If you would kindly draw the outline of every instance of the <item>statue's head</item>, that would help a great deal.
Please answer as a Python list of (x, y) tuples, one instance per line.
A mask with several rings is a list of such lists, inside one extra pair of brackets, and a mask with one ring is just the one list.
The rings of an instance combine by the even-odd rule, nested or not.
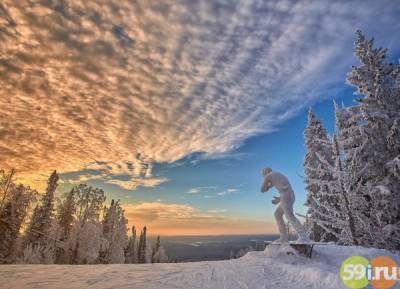
[(268, 167), (264, 168), (263, 168), (261, 172), (264, 177), (273, 171), (272, 170), (272, 169)]

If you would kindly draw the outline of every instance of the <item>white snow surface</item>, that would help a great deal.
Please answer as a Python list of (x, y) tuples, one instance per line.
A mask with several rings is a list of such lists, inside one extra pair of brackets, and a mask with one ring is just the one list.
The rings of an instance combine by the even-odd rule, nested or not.
[(395, 259), (400, 264), (399, 256), (384, 250), (355, 247), (345, 247), (333, 245), (317, 245), (314, 250), (312, 260), (298, 255), (288, 255), (287, 252), (296, 252), (287, 245), (276, 246), (272, 245), (267, 247), (265, 251), (251, 252), (239, 259), (232, 260), (185, 263), (173, 263), (132, 265), (117, 264), (113, 265), (0, 265), (0, 288), (4, 289), (13, 288), (25, 289), (30, 288), (56, 289), (85, 288), (121, 288), (160, 289), (176, 288), (189, 289), (193, 288), (226, 289), (292, 289), (343, 288), (338, 273), (341, 262), (349, 256), (358, 255), (371, 259), (376, 256), (385, 255)]

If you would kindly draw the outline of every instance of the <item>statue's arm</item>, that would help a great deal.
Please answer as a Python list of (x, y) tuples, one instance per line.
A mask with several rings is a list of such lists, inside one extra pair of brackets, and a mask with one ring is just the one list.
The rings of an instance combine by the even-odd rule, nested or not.
[(263, 184), (261, 188), (261, 192), (264, 193), (268, 191), (272, 186), (272, 184), (268, 177), (266, 177)]
[(276, 197), (275, 195), (273, 201), (272, 199), (272, 204), (276, 204), (275, 205), (279, 203), (280, 201), (280, 197)]

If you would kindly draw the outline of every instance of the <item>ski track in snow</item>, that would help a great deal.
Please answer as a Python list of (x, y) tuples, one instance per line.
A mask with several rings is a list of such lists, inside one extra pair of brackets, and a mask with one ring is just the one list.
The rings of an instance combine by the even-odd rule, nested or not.
[(332, 245), (318, 246), (314, 249), (313, 259), (309, 259), (296, 255), (287, 255), (288, 251), (295, 252), (286, 246), (268, 248), (263, 252), (251, 252), (239, 259), (234, 260), (182, 263), (131, 265), (118, 264), (113, 265), (0, 265), (0, 288), (9, 289), (13, 288), (26, 289), (40, 288), (47, 289), (76, 289), (85, 288), (108, 289), (115, 288), (128, 289), (170, 289), (263, 289), (311, 289), (315, 288), (334, 289), (344, 288), (340, 281), (338, 272), (341, 262), (349, 256), (360, 255), (371, 259), (375, 256), (386, 255), (394, 259), (400, 264), (399, 256), (384, 250), (355, 247), (343, 247)]

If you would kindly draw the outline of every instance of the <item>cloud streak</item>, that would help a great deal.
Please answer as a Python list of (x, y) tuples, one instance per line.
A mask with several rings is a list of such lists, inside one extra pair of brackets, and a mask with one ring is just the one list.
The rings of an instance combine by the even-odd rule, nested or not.
[(353, 29), (371, 19), (376, 21), (375, 26), (386, 25), (394, 32), (398, 31), (397, 20), (399, 9), (395, 2), (380, 3), (372, 1), (354, 8), (355, 2), (332, 1), (322, 3), (318, 1), (245, 1), (241, 2), (223, 1), (112, 1), (18, 1), (4, 0), (0, 5), (0, 106), (2, 115), (0, 121), (0, 163), (6, 168), (14, 167), (28, 178), (48, 173), (55, 168), (64, 172), (96, 169), (110, 176), (129, 176), (131, 180), (123, 183), (117, 179), (109, 182), (128, 188), (135, 188), (138, 184), (152, 186), (163, 182), (162, 178), (152, 176), (152, 164), (156, 162), (174, 162), (191, 153), (202, 152), (208, 155), (222, 155), (237, 148), (248, 137), (275, 129), (277, 125), (294, 115), (299, 109), (320, 97), (319, 93), (342, 77), (350, 59), (342, 56), (343, 49), (351, 46)]
[(219, 187), (215, 186), (203, 186), (201, 187), (195, 187), (190, 189), (190, 190), (185, 193), (187, 194), (198, 194), (213, 191), (217, 189)]
[(234, 188), (231, 188), (227, 189), (223, 191), (217, 193), (217, 196), (224, 196), (233, 194), (238, 192), (239, 190)]

